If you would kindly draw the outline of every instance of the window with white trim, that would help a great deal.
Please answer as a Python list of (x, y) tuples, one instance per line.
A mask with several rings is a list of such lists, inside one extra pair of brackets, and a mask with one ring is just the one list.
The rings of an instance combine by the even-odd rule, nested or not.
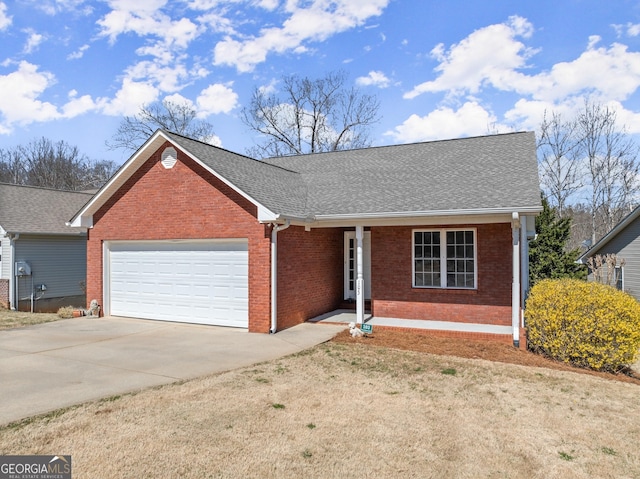
[(615, 266), (614, 275), (614, 283), (615, 287), (619, 290), (624, 291), (624, 267), (622, 266)]
[(432, 288), (473, 289), (477, 288), (476, 229), (440, 229), (436, 230), (413, 230), (413, 286), (419, 288)]

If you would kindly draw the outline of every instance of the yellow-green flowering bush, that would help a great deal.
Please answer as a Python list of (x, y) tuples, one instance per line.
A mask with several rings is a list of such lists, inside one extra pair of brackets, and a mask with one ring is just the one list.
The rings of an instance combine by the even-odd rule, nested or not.
[(526, 304), (525, 317), (526, 321), (528, 346), (531, 350), (579, 367), (602, 371), (616, 372), (634, 362), (640, 347), (640, 303), (628, 294), (603, 284), (570, 279), (542, 280), (532, 288)]

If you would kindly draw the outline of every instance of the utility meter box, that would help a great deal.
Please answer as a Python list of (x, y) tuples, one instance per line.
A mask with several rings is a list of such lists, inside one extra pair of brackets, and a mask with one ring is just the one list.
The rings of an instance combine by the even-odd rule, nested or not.
[(15, 264), (15, 275), (18, 276), (30, 276), (31, 274), (31, 269), (29, 264), (25, 261), (17, 261)]

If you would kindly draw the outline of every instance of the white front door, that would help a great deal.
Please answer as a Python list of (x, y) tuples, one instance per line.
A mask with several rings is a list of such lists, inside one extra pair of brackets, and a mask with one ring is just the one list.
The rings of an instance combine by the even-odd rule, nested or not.
[[(357, 277), (357, 264), (356, 235), (355, 231), (348, 231), (344, 233), (344, 299), (356, 299), (356, 294), (355, 285)], [(364, 295), (365, 299), (371, 299), (371, 231), (365, 231), (363, 241), (363, 260), (364, 266), (363, 270), (364, 286)]]

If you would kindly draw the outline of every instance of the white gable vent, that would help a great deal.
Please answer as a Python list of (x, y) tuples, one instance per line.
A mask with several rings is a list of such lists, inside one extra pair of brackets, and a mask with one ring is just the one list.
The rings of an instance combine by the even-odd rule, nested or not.
[(165, 169), (170, 169), (176, 164), (177, 160), (177, 153), (175, 149), (171, 147), (167, 147), (164, 151), (163, 150), (161, 163)]

